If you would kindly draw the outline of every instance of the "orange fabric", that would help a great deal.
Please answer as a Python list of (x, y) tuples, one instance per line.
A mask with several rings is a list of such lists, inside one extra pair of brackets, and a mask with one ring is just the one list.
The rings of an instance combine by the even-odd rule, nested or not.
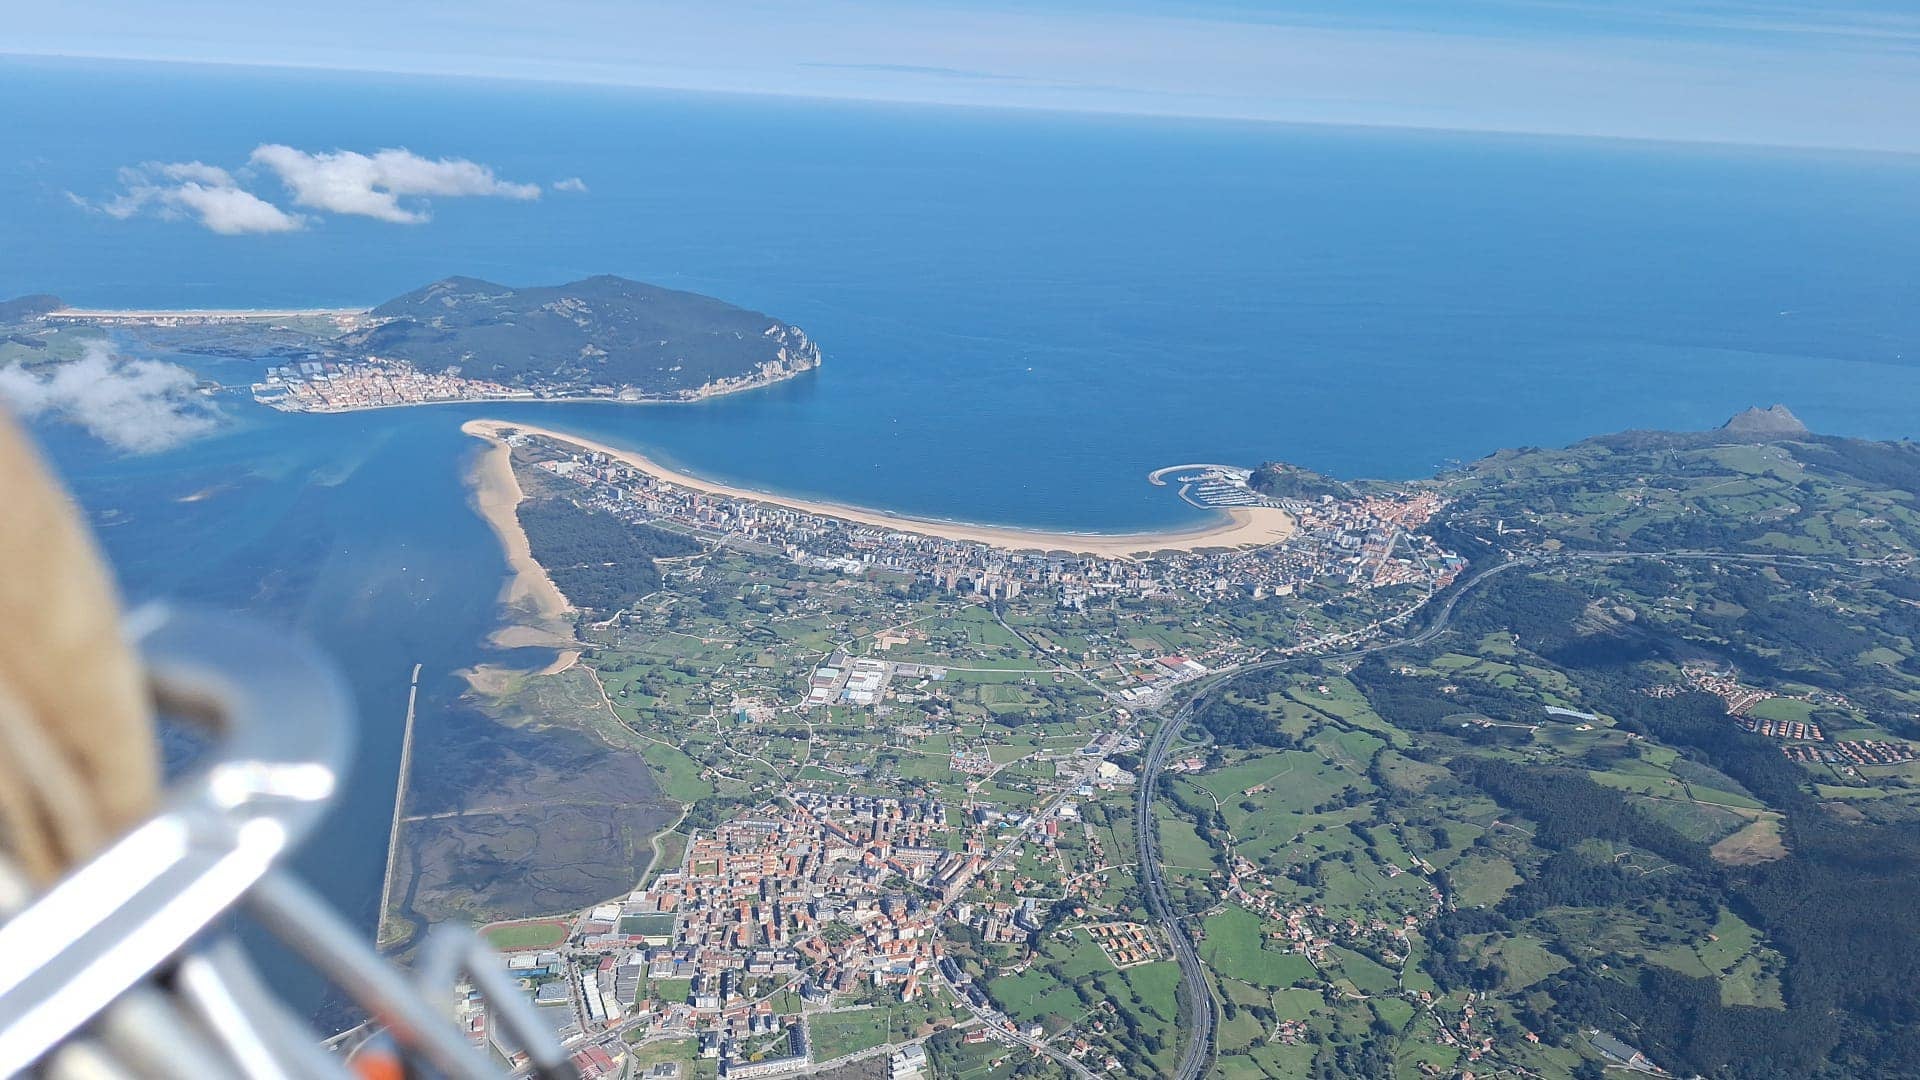
[(363, 1080), (406, 1080), (407, 1072), (404, 1064), (396, 1054), (386, 1049), (364, 1049), (351, 1057), (350, 1062), (353, 1072)]

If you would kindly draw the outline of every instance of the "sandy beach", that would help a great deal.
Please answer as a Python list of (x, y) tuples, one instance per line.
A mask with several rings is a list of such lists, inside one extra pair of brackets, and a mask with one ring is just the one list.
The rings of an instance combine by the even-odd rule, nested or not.
[[(896, 531), (974, 542), (1010, 551), (1058, 551), (1108, 557), (1130, 557), (1157, 552), (1259, 546), (1287, 539), (1296, 529), (1292, 516), (1274, 507), (1233, 508), (1222, 511), (1221, 522), (1186, 530), (1119, 534), (1054, 532), (922, 519), (875, 510), (747, 490), (699, 478), (668, 468), (636, 452), (611, 447), (584, 437), (524, 423), (480, 418), (463, 424), (462, 431), (501, 446), (500, 437), (507, 430), (539, 435), (586, 450), (605, 454), (667, 483), (719, 496), (759, 502)], [(507, 467), (508, 478), (517, 501), (519, 488)], [(520, 551), (526, 551), (525, 539), (520, 537)], [(505, 468), (506, 455), (499, 455)]]
[(512, 573), (499, 596), (502, 603), (527, 615), (528, 623), (504, 627), (494, 635), (494, 643), (503, 647), (558, 646), (573, 643), (571, 620), (572, 607), (539, 563), (532, 556), (529, 543), (515, 512), (524, 495), (512, 470), (509, 450), (505, 443), (491, 433), (473, 430), (470, 424), (465, 430), (490, 442), (473, 472), (473, 505), (499, 538)]
[(45, 318), (52, 321), (125, 322), (134, 323), (161, 320), (192, 321), (244, 321), (298, 318), (355, 318), (367, 316), (371, 309), (365, 308), (265, 309), (94, 309), (66, 307), (46, 313)]

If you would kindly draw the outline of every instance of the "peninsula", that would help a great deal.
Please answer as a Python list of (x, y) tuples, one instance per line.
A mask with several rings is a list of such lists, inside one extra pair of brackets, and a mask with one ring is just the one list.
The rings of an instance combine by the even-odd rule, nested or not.
[(742, 500), (886, 530), (984, 546), (1005, 551), (1055, 551), (1120, 559), (1160, 551), (1192, 552), (1204, 549), (1264, 546), (1284, 541), (1295, 532), (1296, 521), (1286, 510), (1270, 506), (1238, 506), (1222, 509), (1225, 520), (1191, 529), (1146, 533), (1113, 534), (1056, 532), (923, 519), (866, 508), (759, 492), (706, 480), (667, 467), (639, 453), (609, 446), (580, 436), (517, 422), (481, 418), (465, 423), (463, 432), (498, 443), (509, 432), (536, 435), (583, 451), (602, 455), (667, 484), (726, 499)]
[(0, 305), (0, 363), (58, 364), (80, 355), (82, 342), (111, 327), (177, 353), (252, 361), (263, 368), (248, 388), (255, 401), (286, 412), (343, 412), (411, 405), (509, 400), (636, 402), (690, 401), (764, 386), (811, 370), (821, 363), (820, 349), (799, 326), (716, 299), (603, 274), (559, 286), (511, 287), (468, 277), (448, 277), (368, 309), (276, 309), (114, 310), (70, 307), (53, 296), (23, 297)]

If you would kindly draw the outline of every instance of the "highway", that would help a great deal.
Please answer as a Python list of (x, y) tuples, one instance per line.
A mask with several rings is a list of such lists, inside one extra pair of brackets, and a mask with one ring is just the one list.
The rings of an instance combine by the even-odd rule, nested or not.
[(1194, 682), (1194, 691), (1172, 716), (1162, 721), (1144, 755), (1136, 796), (1136, 847), (1150, 913), (1166, 929), (1181, 972), (1189, 1038), (1174, 1075), (1181, 1080), (1196, 1080), (1205, 1073), (1212, 1055), (1217, 1015), (1204, 968), (1183, 922), (1172, 909), (1161, 870), (1152, 806), (1159, 774), (1172, 747), (1200, 701), (1247, 673), (1307, 662), (1343, 662), (1383, 651), (1425, 644), (1446, 631), (1458, 604), (1488, 578), (1514, 569), (1572, 562), (1607, 562), (1643, 558), (1747, 562), (1777, 565), (1846, 566), (1890, 566), (1890, 560), (1688, 549), (1662, 551), (1571, 552), (1513, 558), (1477, 572), (1448, 594), (1433, 618), (1417, 633), (1339, 652), (1291, 656), (1243, 665)]
[[(1182, 1080), (1197, 1080), (1208, 1071), (1214, 1053), (1218, 1014), (1205, 969), (1181, 916), (1174, 909), (1162, 870), (1153, 807), (1159, 775), (1200, 702), (1239, 678), (1254, 672), (1300, 664), (1356, 660), (1375, 653), (1426, 644), (1447, 631), (1459, 603), (1491, 577), (1519, 568), (1538, 568), (1554, 564), (1606, 562), (1640, 558), (1734, 561), (1781, 565), (1869, 566), (1886, 565), (1888, 560), (1680, 549), (1654, 552), (1570, 552), (1512, 558), (1476, 572), (1445, 594), (1427, 625), (1412, 634), (1331, 652), (1293, 655), (1226, 668), (1183, 685), (1192, 692), (1170, 716), (1161, 711), (1165, 703), (1141, 709), (1164, 716), (1144, 752), (1136, 793), (1135, 839), (1142, 884), (1151, 917), (1165, 929), (1181, 975), (1182, 1020), (1187, 1039), (1172, 1075)], [(1046, 1038), (1035, 1039), (1010, 1028), (1008, 1018), (992, 1007), (977, 1007), (942, 974), (941, 980), (974, 1018), (961, 1026), (984, 1025), (996, 1041), (1030, 1049), (1082, 1080), (1092, 1080), (1097, 1075), (1083, 1063), (1051, 1045)], [(1020, 846), (1017, 838), (1001, 846), (979, 870), (981, 879), (1006, 864)], [(876, 1056), (889, 1045), (855, 1053), (808, 1070)], [(1037, 813), (1045, 819), (1067, 794), (1060, 793)], [(632, 1020), (607, 1033), (615, 1037), (642, 1021)], [(1001, 619), (1001, 625), (1039, 652), (1038, 647)], [(1391, 620), (1401, 622), (1427, 608), (1423, 604)], [(933, 915), (943, 919), (951, 902), (941, 902)]]
[(1190, 700), (1158, 729), (1145, 757), (1137, 789), (1135, 835), (1141, 876), (1151, 915), (1166, 929), (1181, 975), (1183, 1010), (1188, 1038), (1174, 1075), (1183, 1080), (1194, 1080), (1203, 1074), (1211, 1057), (1217, 1020), (1215, 1003), (1203, 967), (1186, 928), (1173, 912), (1159, 866), (1158, 838), (1152, 811), (1153, 795), (1160, 768), (1178, 732), (1183, 730), (1199, 697)]
[(1200, 686), (1172, 716), (1162, 721), (1144, 755), (1136, 796), (1135, 836), (1142, 881), (1151, 915), (1166, 931), (1181, 973), (1187, 1041), (1173, 1075), (1180, 1080), (1196, 1080), (1205, 1073), (1211, 1060), (1218, 1017), (1204, 967), (1183, 921), (1173, 910), (1160, 865), (1158, 839), (1152, 809), (1159, 774), (1170, 751), (1200, 701), (1242, 675), (1297, 663), (1351, 660), (1385, 650), (1423, 644), (1444, 632), (1459, 601), (1490, 576), (1521, 566), (1534, 565), (1535, 559), (1514, 559), (1480, 571), (1447, 596), (1434, 619), (1425, 628), (1409, 636), (1337, 653), (1294, 656), (1249, 664), (1220, 673)]

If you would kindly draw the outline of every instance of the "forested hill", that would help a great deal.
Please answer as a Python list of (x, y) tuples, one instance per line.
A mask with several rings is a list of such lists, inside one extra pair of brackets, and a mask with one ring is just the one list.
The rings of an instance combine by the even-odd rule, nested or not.
[(1274, 498), (1313, 500), (1323, 497), (1339, 498), (1349, 496), (1352, 492), (1344, 483), (1298, 466), (1272, 461), (1262, 464), (1249, 479), (1249, 486), (1259, 493)]
[(10, 324), (24, 321), (64, 307), (64, 302), (57, 297), (46, 294), (35, 294), (0, 301), (0, 324)]
[(631, 390), (645, 396), (692, 396), (708, 388), (781, 378), (818, 365), (820, 351), (801, 329), (776, 318), (709, 297), (605, 275), (561, 285), (515, 288), (468, 277), (453, 277), (422, 287), (372, 309), (380, 323), (342, 338), (342, 347), (367, 355), (406, 360), (433, 372), (456, 366), (464, 376), (517, 385)]
[(1873, 441), (1813, 435), (1771, 413), (1704, 433), (1631, 432), (1586, 441), (1558, 450), (1528, 449), (1500, 451), (1441, 481), (1452, 502), (1448, 517), (1455, 525), (1486, 535), (1502, 532), (1504, 546), (1546, 543), (1595, 551), (1706, 549), (1785, 555), (1906, 559), (1920, 553), (1920, 445), (1909, 441)]

